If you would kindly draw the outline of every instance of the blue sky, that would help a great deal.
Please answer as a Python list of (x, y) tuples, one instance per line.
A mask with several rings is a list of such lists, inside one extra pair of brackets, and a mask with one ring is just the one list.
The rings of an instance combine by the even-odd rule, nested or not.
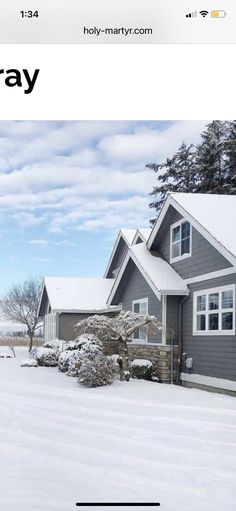
[(101, 276), (105, 269), (118, 229), (122, 227), (132, 228), (149, 226), (149, 220), (153, 213), (148, 206), (150, 199), (148, 195), (155, 183), (156, 177), (153, 172), (145, 167), (146, 163), (162, 161), (179, 147), (183, 140), (187, 142), (197, 142), (205, 123), (185, 121), (177, 122), (66, 122), (48, 121), (16, 122), (0, 121), (0, 225), (1, 259), (0, 272), (1, 292), (5, 292), (13, 283), (20, 282), (29, 275), (74, 276)]

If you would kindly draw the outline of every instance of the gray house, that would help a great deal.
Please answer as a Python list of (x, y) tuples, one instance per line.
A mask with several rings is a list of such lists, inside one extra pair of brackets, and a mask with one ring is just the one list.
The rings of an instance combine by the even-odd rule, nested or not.
[(111, 306), (107, 305), (107, 300), (114, 282), (114, 278), (118, 271), (128, 251), (129, 247), (132, 243), (143, 243), (150, 235), (151, 229), (121, 229), (118, 234), (104, 277), (105, 278), (83, 278), (73, 277), (69, 278), (61, 277), (45, 277), (42, 288), (38, 314), (39, 317), (43, 319), (44, 325), (44, 340), (47, 341), (57, 338), (64, 340), (71, 340), (76, 337), (75, 326), (78, 321), (93, 314), (115, 314), (120, 310), (120, 306)]
[[(106, 301), (104, 295), (104, 305), (100, 304), (100, 311), (115, 312), (120, 309), (153, 314), (161, 321), (163, 330), (149, 336), (145, 329), (137, 330), (129, 344), (129, 353), (131, 358), (150, 358), (153, 362), (161, 382), (169, 382), (173, 373), (173, 355), (175, 351), (174, 345), (178, 344), (181, 355), (181, 377), (182, 385), (226, 392), (236, 392), (236, 347), (235, 314), (236, 254), (236, 238), (233, 225), (236, 214), (236, 196), (222, 195), (173, 193), (169, 195), (163, 206), (151, 232), (147, 230), (120, 230), (103, 279), (98, 280), (108, 282)], [(40, 309), (41, 315), (50, 310), (46, 289), (42, 293)], [(82, 300), (78, 314), (92, 313), (91, 303), (86, 311)], [(59, 336), (65, 339), (65, 330), (59, 328)]]
[(236, 196), (176, 193), (169, 195), (160, 213), (147, 242), (130, 248), (114, 283), (108, 299), (108, 305), (116, 305), (120, 303), (123, 308), (154, 314), (161, 319), (163, 328), (162, 334), (150, 339), (145, 331), (138, 332), (132, 342), (131, 352), (137, 342), (139, 352), (150, 358), (154, 356), (153, 345), (160, 352), (163, 347), (168, 344), (168, 327), (173, 331), (176, 339), (182, 346), (182, 368), (181, 377), (183, 385), (232, 392), (236, 392), (236, 346), (235, 321), (236, 248), (236, 238), (233, 226), (233, 222), (236, 217)]

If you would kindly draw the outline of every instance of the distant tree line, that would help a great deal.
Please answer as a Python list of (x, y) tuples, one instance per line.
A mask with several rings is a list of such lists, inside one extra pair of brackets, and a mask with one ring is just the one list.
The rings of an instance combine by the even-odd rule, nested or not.
[(192, 144), (188, 145), (183, 142), (177, 152), (172, 156), (167, 158), (165, 162), (161, 163), (148, 163), (146, 166), (157, 173), (157, 184), (153, 189), (151, 193), (154, 199), (149, 206), (155, 209), (158, 213), (167, 195), (170, 192), (212, 193), (213, 194), (236, 194), (236, 121), (223, 121), (215, 120), (207, 125), (205, 130), (201, 134), (201, 142), (197, 145)]

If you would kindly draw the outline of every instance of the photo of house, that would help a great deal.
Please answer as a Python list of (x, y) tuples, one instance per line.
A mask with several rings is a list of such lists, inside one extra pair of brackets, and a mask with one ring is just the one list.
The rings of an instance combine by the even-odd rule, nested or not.
[(0, 286), (0, 456), (0, 511), (70, 511), (83, 505), (90, 511), (123, 507), (123, 511), (158, 507), (164, 511), (235, 511), (236, 489), (236, 333), (235, 329), (236, 241), (234, 225), (236, 214), (236, 121), (0, 121), (0, 241), (1, 245)]
[[(193, 386), (210, 390), (236, 391), (235, 296), (236, 272), (236, 244), (229, 227), (236, 212), (236, 196), (200, 194), (173, 193), (168, 196), (153, 227), (149, 232), (120, 230), (103, 279), (67, 279), (45, 278), (39, 311), (40, 317), (44, 317), (45, 339), (72, 339), (76, 336), (74, 328), (79, 319), (93, 314), (110, 313), (123, 309), (152, 314), (162, 322), (162, 331), (151, 338), (144, 329), (139, 329), (135, 338), (131, 339), (130, 351), (134, 350), (135, 356), (152, 359), (165, 347), (169, 345), (168, 331), (172, 332), (171, 337), (175, 344), (181, 343), (182, 368), (181, 377), (183, 386)], [(103, 297), (95, 308), (93, 301), (98, 291)], [(60, 306), (59, 295), (65, 300), (68, 296), (67, 309)], [(77, 293), (77, 301), (69, 302), (74, 294)], [(165, 374), (164, 381), (170, 381), (170, 374)], [(86, 296), (90, 297), (90, 303), (86, 304)]]

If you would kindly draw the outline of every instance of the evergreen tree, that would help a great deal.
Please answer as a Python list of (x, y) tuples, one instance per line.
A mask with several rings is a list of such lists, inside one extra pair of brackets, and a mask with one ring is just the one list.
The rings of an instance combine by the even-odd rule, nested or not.
[(214, 121), (207, 125), (206, 129), (201, 135), (202, 140), (196, 149), (196, 171), (197, 179), (195, 192), (202, 193), (224, 193), (225, 171), (225, 164), (224, 155), (226, 135), (226, 124), (221, 121)]
[(231, 194), (236, 194), (236, 120), (226, 123), (227, 136), (225, 143), (225, 174), (224, 193)]
[(147, 167), (155, 171), (158, 175), (157, 179), (159, 184), (154, 188), (150, 195), (157, 196), (157, 200), (149, 205), (158, 211), (161, 207), (166, 197), (167, 193), (179, 191), (179, 192), (194, 191), (196, 175), (195, 174), (195, 153), (193, 145), (187, 146), (184, 142), (182, 144), (177, 152), (172, 158), (168, 158), (163, 164), (148, 164)]
[(159, 211), (168, 193), (172, 192), (232, 194), (236, 193), (236, 121), (222, 121), (216, 120), (208, 124), (201, 135), (201, 141), (197, 146), (182, 144), (177, 152), (163, 163), (157, 164), (153, 163), (146, 166), (152, 169), (158, 174), (157, 179), (158, 183), (150, 194), (156, 199), (149, 206)]

